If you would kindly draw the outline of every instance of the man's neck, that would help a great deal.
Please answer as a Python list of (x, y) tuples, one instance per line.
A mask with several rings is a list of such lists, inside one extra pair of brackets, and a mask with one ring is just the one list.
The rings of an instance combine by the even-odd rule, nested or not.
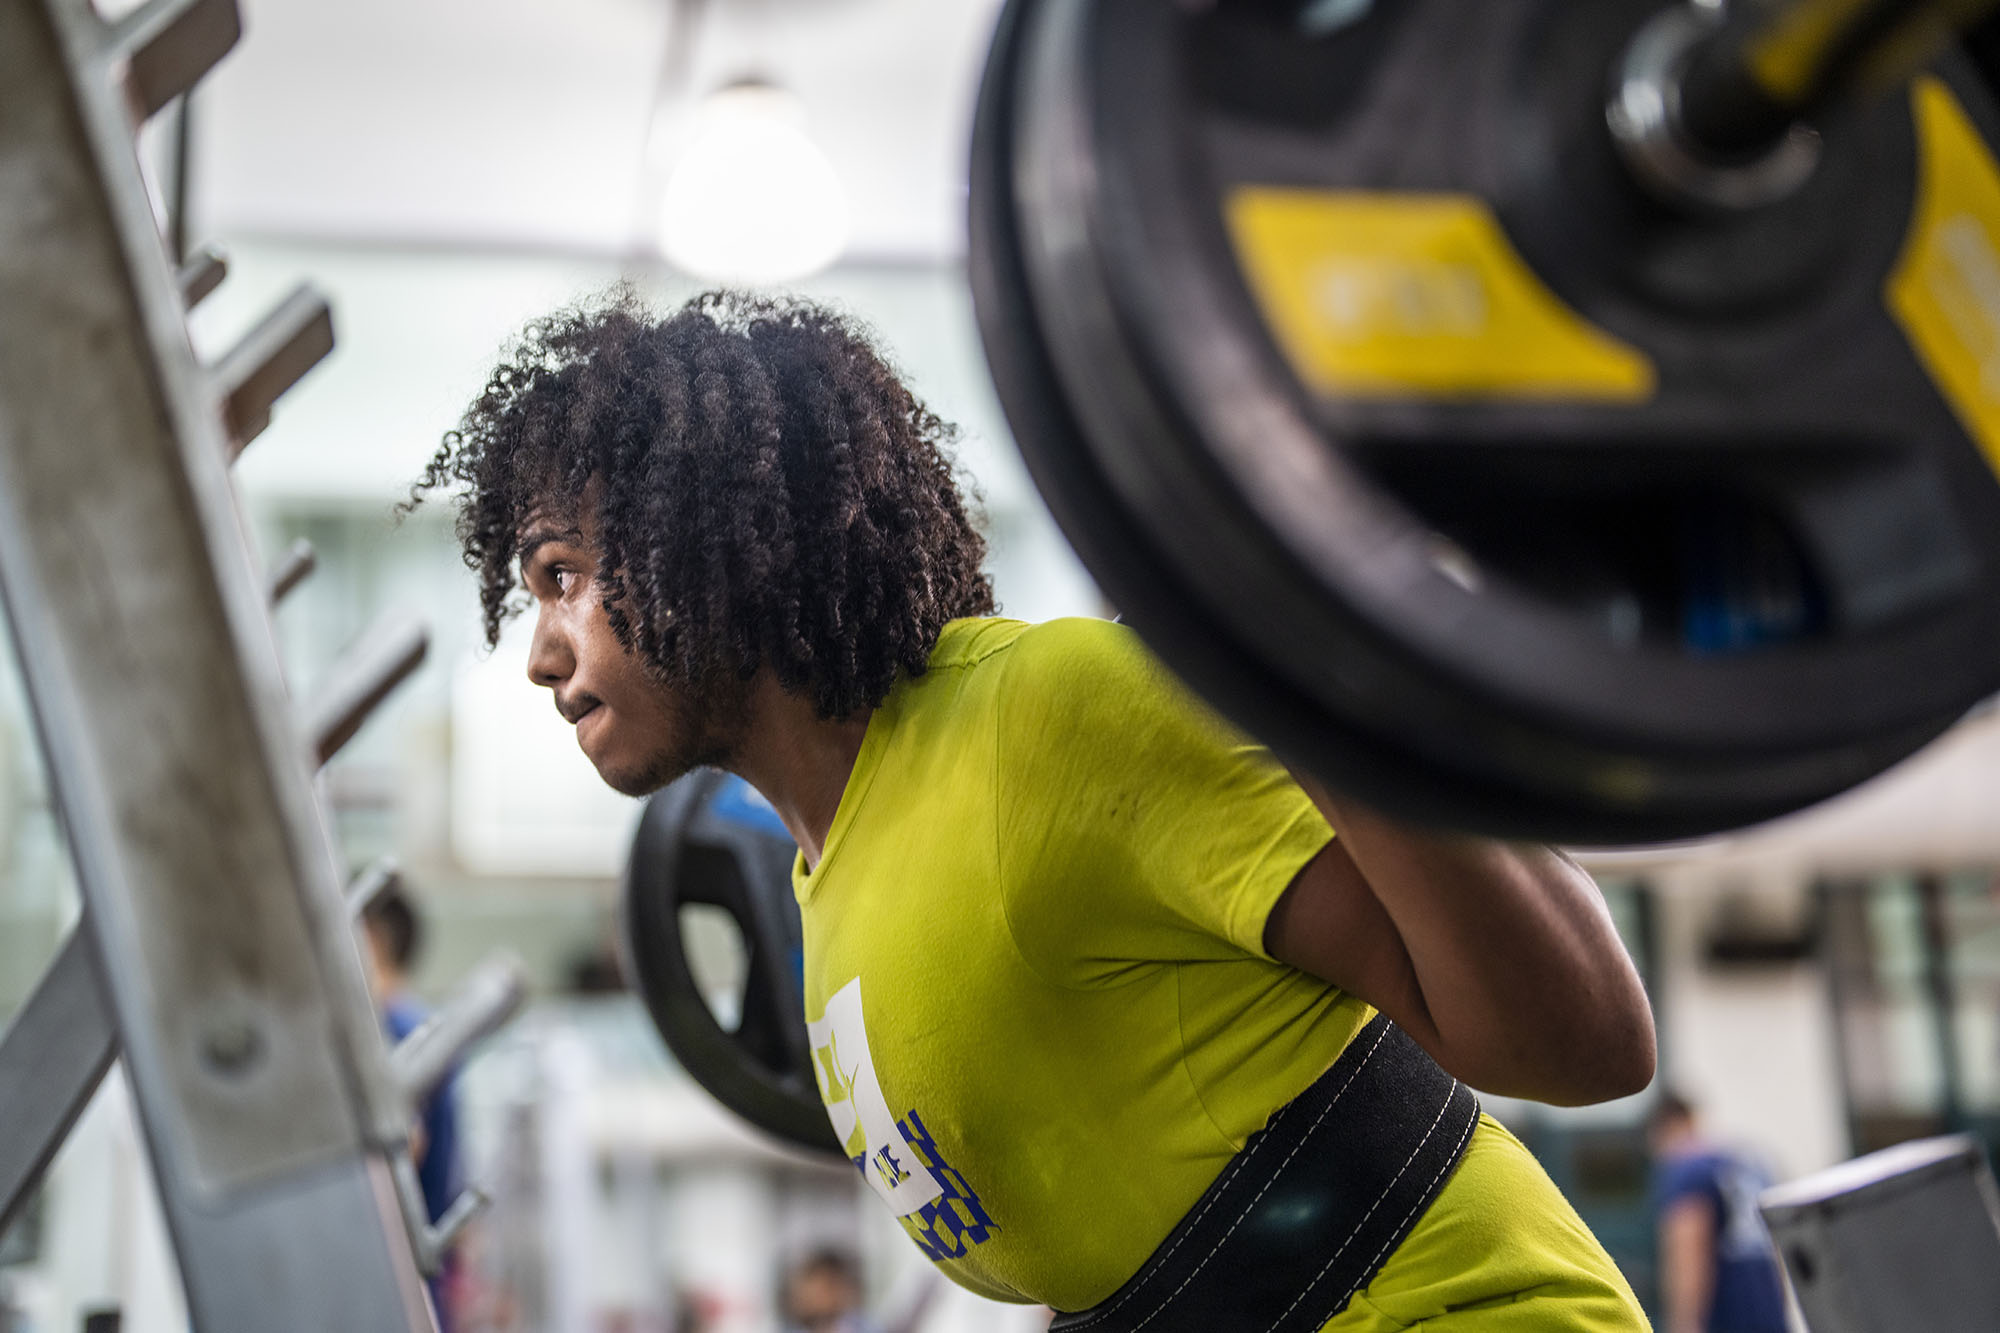
[(836, 813), (859, 753), (871, 713), (865, 710), (845, 719), (827, 721), (818, 717), (810, 700), (784, 691), (767, 672), (753, 685), (750, 728), (730, 767), (768, 799), (800, 848), (809, 869), (817, 867)]

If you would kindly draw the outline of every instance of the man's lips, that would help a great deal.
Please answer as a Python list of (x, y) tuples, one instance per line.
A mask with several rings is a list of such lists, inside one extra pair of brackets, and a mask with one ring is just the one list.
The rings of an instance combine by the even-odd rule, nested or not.
[(556, 704), (559, 713), (567, 723), (573, 726), (580, 724), (583, 719), (601, 706), (601, 701), (593, 699), (583, 699), (571, 705), (558, 700)]

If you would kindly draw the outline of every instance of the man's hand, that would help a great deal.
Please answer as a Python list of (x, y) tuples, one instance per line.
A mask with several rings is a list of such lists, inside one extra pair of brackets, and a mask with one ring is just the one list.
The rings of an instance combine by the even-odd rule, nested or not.
[(1288, 887), (1266, 926), (1265, 947), (1277, 959), (1335, 984), (1372, 1004), (1398, 1023), (1450, 1073), (1483, 1091), (1559, 1104), (1582, 1104), (1636, 1093), (1652, 1079), (1656, 1047), (1649, 1003), (1595, 884), (1581, 868), (1554, 848), (1412, 829), (1336, 796), (1303, 774), (1302, 784), (1339, 835)]

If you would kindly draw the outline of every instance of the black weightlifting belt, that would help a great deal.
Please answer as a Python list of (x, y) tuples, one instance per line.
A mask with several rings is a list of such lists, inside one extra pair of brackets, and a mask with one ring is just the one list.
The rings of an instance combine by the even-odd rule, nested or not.
[(1379, 1014), (1353, 1040), (1331, 1068), (1252, 1137), (1136, 1274), (1115, 1293), (1092, 1309), (1057, 1316), (1053, 1333), (1314, 1333), (1368, 1283), (1440, 1191), (1470, 1141), (1480, 1110), (1475, 1094), (1444, 1071), (1401, 1029)]

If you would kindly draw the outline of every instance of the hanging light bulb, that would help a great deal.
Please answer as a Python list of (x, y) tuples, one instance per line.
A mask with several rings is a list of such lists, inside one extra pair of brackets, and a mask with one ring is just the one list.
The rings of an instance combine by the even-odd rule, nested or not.
[(833, 264), (848, 240), (849, 214), (845, 192), (825, 153), (805, 131), (803, 109), (795, 96), (769, 84), (747, 80), (720, 89), (696, 107), (685, 147), (668, 176), (661, 199), (660, 246), (666, 258), (678, 268), (702, 279), (733, 284), (760, 285), (793, 281)]

